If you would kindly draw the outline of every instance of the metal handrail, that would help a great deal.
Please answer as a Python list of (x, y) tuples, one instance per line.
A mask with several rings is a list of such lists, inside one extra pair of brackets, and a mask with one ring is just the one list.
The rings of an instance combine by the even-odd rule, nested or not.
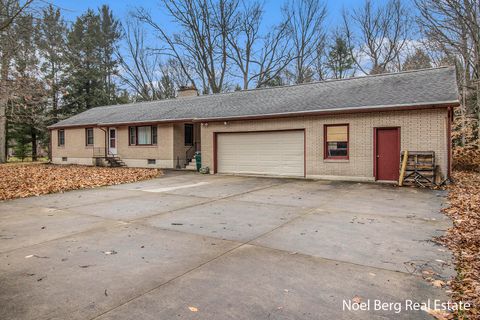
[(105, 148), (103, 147), (94, 147), (93, 150), (93, 157), (105, 157), (106, 155)]
[(188, 161), (192, 160), (194, 156), (196, 149), (196, 144), (194, 143), (193, 145), (189, 147), (186, 151), (186, 154), (185, 159)]
[(198, 148), (200, 144), (199, 142), (195, 142), (186, 150), (186, 154), (185, 158), (187, 161), (191, 161), (194, 157), (196, 152), (199, 151), (199, 148)]

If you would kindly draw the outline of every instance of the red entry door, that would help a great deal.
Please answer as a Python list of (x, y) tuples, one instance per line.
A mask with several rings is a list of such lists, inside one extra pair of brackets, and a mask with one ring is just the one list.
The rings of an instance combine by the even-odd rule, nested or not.
[(400, 128), (376, 128), (376, 178), (378, 180), (383, 180), (394, 181), (398, 180), (399, 176), (400, 147)]

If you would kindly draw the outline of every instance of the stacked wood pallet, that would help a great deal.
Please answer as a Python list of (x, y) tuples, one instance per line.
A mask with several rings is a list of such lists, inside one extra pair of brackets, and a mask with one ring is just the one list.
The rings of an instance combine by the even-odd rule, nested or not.
[(400, 176), (399, 185), (415, 185), (423, 187), (431, 187), (436, 185), (436, 174), (435, 151), (401, 151), (400, 164), (401, 171)]

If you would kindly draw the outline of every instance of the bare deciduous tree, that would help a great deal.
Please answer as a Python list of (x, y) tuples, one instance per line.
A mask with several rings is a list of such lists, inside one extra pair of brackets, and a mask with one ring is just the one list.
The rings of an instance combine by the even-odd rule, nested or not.
[(295, 58), (295, 53), (291, 45), (291, 40), (289, 35), (288, 20), (286, 20), (265, 36), (261, 51), (258, 56), (258, 59), (253, 61), (258, 67), (258, 78), (256, 82), (256, 87), (268, 86), (272, 83), (277, 83), (276, 79), (280, 78), (282, 74)]
[(263, 10), (262, 4), (256, 2), (248, 4), (244, 3), (244, 10), (238, 15), (236, 24), (233, 30), (229, 33), (227, 38), (229, 45), (227, 49), (227, 53), (229, 57), (237, 66), (242, 76), (242, 88), (247, 90), (251, 80), (250, 76), (252, 65), (253, 56), (255, 51), (255, 46), (259, 41), (261, 36), (259, 30), (261, 22), (262, 22)]
[[(459, 66), (461, 71), (460, 83), (460, 87), (462, 94), (462, 107), (460, 108), (461, 126), (461, 131), (466, 132), (467, 114), (474, 114), (477, 128), (477, 135), (476, 144), (480, 148), (480, 82), (480, 6), (477, 0), (414, 0), (419, 12), (419, 17), (418, 22), (431, 44), (430, 50), (440, 50), (443, 54), (460, 62)], [(461, 144), (465, 146), (466, 142), (465, 135), (461, 134)], [(476, 100), (476, 104), (468, 103)]]
[(312, 80), (315, 63), (317, 56), (319, 52), (318, 48), (323, 45), (326, 35), (323, 25), (327, 12), (326, 5), (318, 0), (292, 0), (283, 7), (284, 16), (288, 17), (290, 32), (294, 53), (294, 65), (292, 73), (294, 78), (295, 83), (304, 83)]
[(265, 35), (261, 35), (260, 28), (263, 16), (263, 5), (258, 2), (254, 2), (249, 4), (245, 4), (238, 16), (238, 19), (234, 30), (229, 34), (228, 41), (229, 41), (228, 54), (229, 58), (234, 62), (241, 74), (242, 84), (241, 88), (245, 90), (249, 88), (251, 83), (255, 83), (255, 87), (261, 87), (266, 85), (279, 75), (288, 65), (292, 61), (293, 56), (290, 44), (289, 46), (288, 20), (282, 22)]
[[(344, 11), (343, 16), (344, 24), (348, 45), (352, 50), (352, 55), (358, 68), (363, 72), (367, 74), (374, 74), (386, 72), (393, 62), (397, 61), (409, 38), (409, 32), (411, 24), (411, 19), (407, 10), (400, 0), (390, 0), (384, 5), (374, 6), (370, 0), (366, 0), (364, 5), (359, 9), (354, 9), (350, 11)], [(368, 63), (365, 63), (364, 58), (368, 58)]]
[[(195, 86), (195, 78), (201, 79), (204, 93), (217, 93), (222, 92), (228, 67), (227, 57), (228, 36), (237, 20), (236, 16), (238, 4), (237, 0), (219, 0), (215, 1), (205, 0), (163, 0), (163, 5), (167, 12), (181, 28), (181, 32), (170, 35), (164, 27), (157, 23), (145, 9), (138, 9), (135, 15), (141, 21), (146, 23), (156, 31), (158, 36), (165, 44), (165, 54), (177, 59), (184, 73), (188, 75), (191, 83)], [(196, 70), (195, 75), (190, 73), (191, 69)]]
[(145, 41), (146, 37), (145, 30), (136, 19), (129, 19), (125, 24), (124, 32), (125, 38), (125, 47), (123, 51), (117, 50), (116, 55), (120, 63), (121, 69), (119, 76), (123, 84), (135, 93), (135, 100), (146, 101), (150, 101), (175, 97), (174, 85), (184, 85), (188, 82), (175, 60), (169, 59), (166, 63), (162, 63), (161, 58), (161, 50), (154, 48), (149, 48)]
[(125, 25), (124, 30), (125, 43), (124, 54), (117, 50), (116, 54), (120, 63), (121, 71), (119, 74), (120, 78), (124, 84), (134, 91), (137, 96), (142, 100), (156, 100), (160, 98), (160, 92), (157, 91), (156, 84), (159, 80), (156, 70), (159, 64), (159, 56), (149, 51), (145, 43), (145, 31), (137, 21), (133, 20), (128, 20)]

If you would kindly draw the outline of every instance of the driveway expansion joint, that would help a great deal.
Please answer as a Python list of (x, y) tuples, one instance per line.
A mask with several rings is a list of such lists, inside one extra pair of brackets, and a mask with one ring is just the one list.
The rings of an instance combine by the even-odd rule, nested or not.
[[(313, 293), (323, 294), (325, 288), (301, 281), (309, 278), (311, 283), (317, 281), (318, 277), (322, 278), (322, 274), (328, 274), (327, 278), (330, 288), (336, 292), (336, 298), (341, 298), (360, 287), (360, 292), (367, 294), (372, 287), (375, 292), (400, 299), (404, 295), (416, 295), (420, 297), (438, 297), (441, 289), (434, 288), (426, 283), (416, 269), (412, 272), (402, 269), (402, 261), (407, 264), (412, 259), (419, 257), (431, 262), (436, 266), (435, 261), (450, 261), (441, 255), (428, 240), (414, 240), (421, 239), (425, 235), (443, 228), (437, 224), (444, 220), (429, 220), (428, 217), (437, 217), (431, 214), (437, 211), (435, 199), (431, 198), (431, 193), (427, 193), (423, 196), (415, 196), (411, 198), (404, 192), (398, 195), (399, 199), (406, 199), (406, 202), (396, 202), (391, 204), (380, 199), (372, 199), (371, 194), (377, 192), (363, 185), (358, 185), (344, 183), (340, 184), (332, 182), (332, 188), (320, 189), (315, 186), (315, 182), (301, 183), (301, 180), (276, 180), (228, 179), (212, 176), (214, 187), (204, 194), (214, 195), (209, 197), (198, 197), (194, 194), (202, 191), (194, 190), (193, 195), (188, 195), (183, 192), (161, 192), (167, 196), (150, 203), (137, 212), (137, 205), (141, 206), (142, 202), (134, 201), (127, 207), (123, 208), (121, 203), (115, 208), (111, 208), (106, 203), (124, 199), (152, 199), (147, 196), (143, 198), (142, 190), (128, 190), (119, 188), (123, 193), (114, 193), (102, 192), (95, 195), (95, 190), (83, 190), (88, 194), (79, 200), (75, 195), (66, 199), (72, 199), (74, 206), (62, 208), (49, 207), (55, 215), (62, 216), (56, 212), (63, 212), (65, 218), (70, 218), (75, 221), (92, 220), (81, 227), (61, 231), (48, 234), (56, 238), (1, 252), (4, 259), (14, 259), (25, 261), (23, 256), (16, 253), (8, 257), (9, 253), (19, 250), (29, 250), (36, 247), (57, 252), (56, 246), (71, 245), (62, 243), (78, 237), (87, 241), (96, 241), (98, 236), (105, 232), (115, 236), (115, 239), (125, 239), (119, 238), (118, 231), (125, 235), (130, 232), (123, 233), (123, 226), (132, 229), (139, 229), (138, 233), (149, 239), (158, 236), (162, 239), (166, 239), (169, 244), (169, 250), (182, 250), (184, 243), (189, 248), (185, 254), (190, 258), (185, 260), (183, 254), (181, 259), (171, 263), (180, 263), (181, 268), (158, 279), (153, 283), (146, 278), (152, 274), (136, 274), (142, 285), (132, 284), (133, 292), (123, 289), (116, 294), (114, 300), (107, 299), (109, 303), (100, 304), (94, 310), (88, 309), (88, 302), (70, 292), (65, 295), (67, 299), (79, 298), (76, 306), (49, 305), (58, 294), (51, 289), (51, 285), (61, 286), (61, 283), (55, 284), (42, 282), (29, 291), (19, 291), (19, 298), (37, 295), (48, 298), (47, 303), (40, 300), (41, 304), (25, 301), (26, 310), (31, 313), (30, 318), (68, 317), (68, 312), (74, 311), (70, 316), (81, 317), (87, 317), (91, 319), (97, 319), (104, 316), (113, 317), (119, 312), (127, 312), (127, 316), (138, 310), (137, 299), (140, 303), (163, 294), (165, 290), (173, 290), (173, 299), (181, 298), (175, 288), (181, 290), (182, 284), (189, 283), (200, 274), (209, 274), (214, 272), (213, 284), (217, 276), (215, 272), (244, 281), (242, 276), (232, 273), (228, 263), (239, 263), (238, 258), (246, 258), (245, 264), (248, 278), (252, 275), (250, 267), (268, 270), (276, 270), (280, 275), (285, 274), (291, 275), (293, 271), (303, 271), (305, 267), (304, 263), (310, 265), (312, 273), (306, 273), (306, 278), (295, 278), (285, 279), (295, 283), (300, 282), (306, 291), (306, 295), (299, 297), (311, 302), (308, 296), (311, 288)], [(31, 223), (38, 221), (38, 214), (30, 210), (31, 206), (18, 205), (14, 204), (11, 210), (26, 215), (18, 220), (20, 227), (24, 225), (29, 228), (19, 229), (30, 233), (31, 227), (37, 227)], [(364, 216), (381, 219), (384, 224), (372, 225), (366, 224), (365, 228), (358, 228), (349, 224), (347, 219), (340, 214), (357, 215), (363, 220)], [(198, 221), (189, 226), (176, 228), (170, 226), (170, 218), (161, 216), (172, 212), (171, 220), (180, 217), (202, 215)], [(324, 209), (336, 204), (336, 195), (342, 193), (350, 195), (347, 200), (347, 210), (343, 212), (332, 209)], [(264, 265), (267, 260), (260, 259), (262, 266), (255, 264), (252, 259), (258, 259), (260, 254), (266, 257), (274, 257), (276, 261), (283, 261), (286, 265)], [(161, 262), (153, 274), (164, 272), (163, 263), (169, 264), (169, 252), (164, 256), (155, 251)], [(178, 180), (169, 182), (158, 179), (158, 182), (139, 184), (135, 185), (140, 187), (151, 186), (166, 186), (174, 184), (178, 184)], [(290, 203), (288, 195), (292, 193), (301, 195), (303, 191), (306, 196), (304, 204), (313, 204), (313, 206), (304, 206), (294, 197)], [(54, 197), (34, 202), (40, 205), (33, 208), (42, 207), (42, 203), (51, 203), (55, 205), (61, 202), (62, 197)], [(360, 213), (354, 212), (348, 208), (359, 208), (371, 200), (371, 212)], [(377, 237), (368, 238), (369, 233), (373, 231), (385, 233), (385, 242), (376, 244)], [(346, 288), (342, 282), (336, 282), (339, 276), (349, 280), (354, 279), (361, 279), (352, 283), (352, 288)], [(193, 250), (190, 243), (199, 241), (206, 246), (205, 252)], [(411, 246), (411, 250), (405, 250), (399, 241), (409, 241), (426, 242)], [(392, 190), (378, 186), (378, 198), (383, 195), (387, 197)], [(4, 275), (10, 278), (14, 286), (16, 280), (13, 269), (4, 269), (8, 271)], [(84, 281), (84, 277), (80, 276), (71, 284), (73, 289), (81, 287), (78, 281)], [(242, 195), (253, 193), (261, 190), (268, 190), (264, 192), (259, 192), (244, 199), (253, 198), (254, 201), (241, 200)], [(310, 232), (312, 228), (318, 228), (318, 233), (301, 237), (300, 232)], [(140, 267), (137, 261), (123, 260), (136, 271), (135, 267)], [(399, 213), (415, 213), (418, 217), (406, 217), (395, 215)], [(200, 198), (187, 203), (201, 201), (187, 206), (184, 200), (190, 197)], [(200, 230), (196, 228), (203, 223), (213, 224), (210, 228)], [(370, 270), (377, 277), (362, 279), (363, 273), (368, 274)], [(105, 276), (106, 286), (115, 278), (113, 274)], [(195, 175), (184, 177), (180, 180), (187, 180), (191, 183), (195, 182)], [(133, 251), (137, 246), (144, 245), (136, 237), (131, 237), (138, 242), (133, 242)], [(310, 311), (325, 307), (319, 300), (308, 304), (310, 305), (320, 302), (320, 306), (312, 307)], [(295, 313), (291, 317), (300, 316), (305, 309), (300, 310), (288, 310)], [(115, 196), (119, 194), (124, 194), (123, 198), (105, 199), (101, 197)], [(284, 288), (282, 283), (273, 282), (273, 289), (280, 285), (280, 292)], [(166, 318), (163, 313), (157, 314), (150, 313), (149, 316)], [(267, 302), (265, 306), (276, 308), (275, 302)], [(14, 310), (15, 314), (7, 314), (14, 318), (19, 318), (15, 315), (23, 315)], [(120, 215), (124, 217), (134, 217), (134, 219), (115, 219)], [(226, 231), (215, 233), (209, 231), (213, 230), (219, 230), (223, 227)], [(108, 240), (116, 250), (117, 241)], [(60, 227), (70, 220), (60, 219)], [(254, 228), (249, 229), (246, 225), (247, 221), (252, 223)], [(234, 193), (218, 197), (212, 197), (227, 192)], [(126, 259), (130, 256), (119, 255), (114, 257)], [(209, 241), (216, 242), (217, 246), (210, 247)], [(414, 206), (418, 201), (422, 201), (422, 207)], [(101, 190), (110, 190), (112, 186), (99, 188)], [(86, 206), (77, 213), (74, 208)], [(167, 200), (171, 199), (173, 203), (164, 203), (162, 199)], [(180, 240), (179, 242), (173, 241), (170, 246), (170, 238)], [(35, 219), (30, 219), (27, 215), (37, 215)], [(90, 310), (87, 314), (79, 313), (86, 309)], [(412, 230), (410, 226), (418, 226), (418, 230)], [(45, 239), (45, 236), (31, 239), (38, 240)], [(425, 209), (428, 204), (432, 205), (431, 210)], [(160, 216), (152, 222), (147, 219)], [(78, 232), (66, 233), (72, 230), (84, 230)], [(220, 211), (222, 220), (218, 222), (218, 216)], [(15, 222), (15, 214), (8, 214), (14, 218), (11, 222)], [(396, 229), (390, 233), (389, 226)], [(96, 213), (95, 208), (96, 204), (100, 205)], [(445, 274), (445, 270), (440, 269), (439, 273)], [(361, 273), (352, 277), (352, 272)], [(408, 283), (407, 287), (402, 286), (402, 282)], [(257, 201), (259, 197), (264, 197), (263, 201)], [(232, 222), (242, 224), (235, 227)], [(252, 282), (256, 284), (257, 279), (253, 277)], [(43, 308), (41, 312), (36, 311), (38, 307)], [(19, 225), (12, 225), (13, 231)], [(341, 248), (342, 252), (338, 254), (337, 248)], [(77, 220), (73, 219), (73, 215), (78, 215)], [(223, 200), (227, 200), (220, 204), (214, 204)], [(58, 271), (68, 271), (62, 267)], [(89, 217), (93, 219), (85, 219), (80, 216)], [(234, 182), (233, 186), (229, 186), (229, 182)], [(241, 290), (239, 300), (243, 298)], [(222, 310), (212, 309), (217, 313)], [(248, 290), (247, 296), (253, 294)], [(127, 200), (123, 203), (130, 203), (131, 200)], [(49, 224), (47, 231), (52, 230)], [(276, 203), (275, 199), (283, 199)], [(76, 205), (84, 201), (84, 205)], [(241, 240), (233, 240), (240, 236)], [(193, 283), (193, 289), (198, 289)], [(247, 311), (246, 316), (252, 316)], [(132, 244), (128, 241), (129, 249)], [(29, 263), (24, 266), (30, 268)], [(393, 213), (388, 216), (384, 213)], [(101, 199), (92, 203), (90, 201)], [(243, 213), (248, 218), (243, 218)], [(108, 291), (110, 296), (115, 296)], [(0, 207), (4, 203), (0, 201)], [(200, 206), (206, 206), (196, 210)], [(407, 219), (412, 223), (406, 223)], [(7, 228), (10, 227), (7, 220)], [(364, 243), (364, 239), (370, 239)], [(221, 240), (222, 246), (218, 246)], [(249, 281), (246, 281), (246, 289)], [(46, 284), (49, 288), (43, 288)], [(176, 204), (181, 207), (175, 208)], [(185, 306), (176, 305), (180, 308)], [(283, 202), (288, 205), (279, 204)], [(161, 206), (156, 204), (161, 202)], [(340, 201), (338, 206), (342, 206)], [(163, 210), (167, 211), (155, 213)], [(185, 212), (180, 211), (190, 209)], [(90, 210), (94, 214), (89, 214)], [(191, 260), (193, 254), (195, 258)], [(438, 256), (441, 260), (436, 260)], [(68, 275), (69, 279), (73, 275)], [(119, 215), (114, 214), (118, 211)], [(103, 290), (101, 294), (103, 299)], [(377, 210), (380, 214), (376, 214)]]
[[(92, 320), (99, 318), (107, 313), (116, 309), (147, 294), (184, 276), (187, 275), (196, 270), (240, 248), (247, 245), (251, 245), (250, 243), (261, 237), (266, 235), (272, 232), (294, 220), (299, 217), (311, 213), (315, 209), (309, 209), (302, 214), (266, 232), (252, 239), (245, 242), (241, 242), (236, 246), (202, 263), (195, 267), (188, 270), (183, 273), (168, 280), (140, 294), (125, 301), (110, 309), (105, 311), (100, 314), (89, 319)], [(217, 240), (219, 238), (214, 238)]]

